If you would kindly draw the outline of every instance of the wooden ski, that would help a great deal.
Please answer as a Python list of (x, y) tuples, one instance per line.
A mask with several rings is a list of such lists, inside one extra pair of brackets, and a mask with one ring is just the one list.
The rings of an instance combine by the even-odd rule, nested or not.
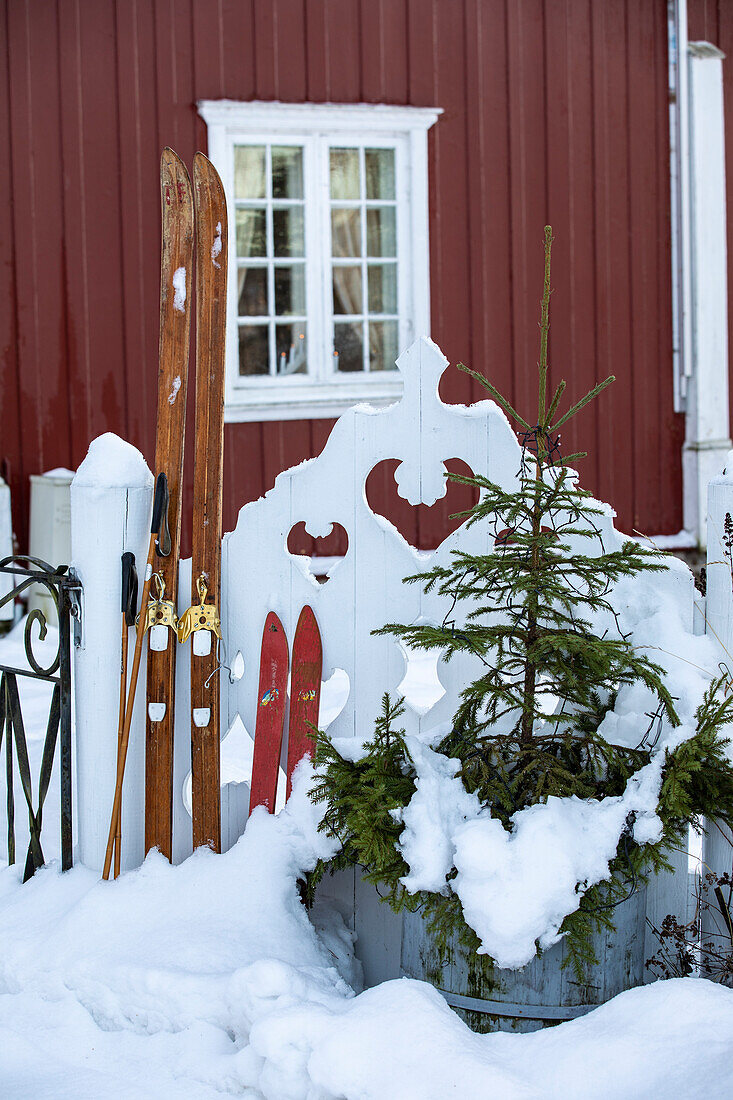
[(148, 640), (145, 779), (145, 851), (155, 846), (170, 860), (172, 848), (172, 809), (176, 607), (190, 325), (191, 279), (193, 255), (193, 201), (189, 177), (184, 164), (170, 148), (162, 153), (160, 174), (162, 223), (158, 405), (154, 470), (166, 473), (169, 495), (168, 527), (170, 539), (159, 538), (153, 564), (153, 601), (141, 609), (140, 631), (150, 624)]
[(275, 810), (277, 786), (281, 752), (288, 677), (288, 643), (281, 621), (274, 612), (269, 612), (264, 626), (262, 639), (251, 789), (249, 812), (259, 805), (264, 805), (271, 814)]
[(191, 719), (193, 848), (206, 844), (218, 852), (221, 848), (220, 803), (220, 664), (217, 640), (221, 638), (219, 615), (221, 587), (220, 570), (221, 561), (225, 344), (227, 312), (227, 215), (225, 193), (216, 169), (202, 153), (196, 152), (193, 171), (196, 237), (196, 395), (191, 606), (188, 625), (182, 620), (179, 636), (182, 641), (189, 626), (192, 636), (191, 659)]
[(318, 723), (322, 667), (322, 647), (319, 629), (312, 608), (306, 604), (300, 613), (293, 643), (287, 763), (287, 794), (289, 798), (292, 787), (292, 776), (296, 766), (305, 755), (313, 757), (314, 749), (313, 729)]

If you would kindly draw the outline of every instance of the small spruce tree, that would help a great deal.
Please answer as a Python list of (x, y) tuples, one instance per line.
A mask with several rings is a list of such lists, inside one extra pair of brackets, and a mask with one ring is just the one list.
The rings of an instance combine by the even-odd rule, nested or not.
[(552, 230), (546, 226), (544, 288), (541, 307), (538, 410), (535, 425), (522, 418), (486, 378), (462, 365), (521, 427), (522, 454), (517, 486), (505, 489), (482, 476), (451, 475), (454, 480), (478, 486), (481, 499), (466, 515), (468, 525), (487, 524), (494, 537), (494, 550), (483, 555), (454, 551), (452, 563), (406, 578), (450, 600), (452, 619), (439, 626), (389, 624), (377, 632), (395, 635), (416, 649), (442, 649), (446, 660), (463, 651), (481, 658), (486, 671), (464, 689), (451, 731), (440, 750), (461, 760), (464, 786), (488, 797), (505, 823), (518, 810), (552, 795), (598, 796), (616, 790), (640, 764), (639, 752), (610, 745), (597, 731), (605, 713), (613, 707), (620, 686), (641, 680), (657, 700), (657, 712), (678, 725), (673, 701), (663, 681), (661, 668), (636, 651), (628, 639), (595, 634), (592, 620), (602, 612), (615, 616), (608, 595), (619, 579), (666, 568), (657, 554), (627, 540), (620, 549), (606, 550), (598, 521), (603, 512), (567, 465), (582, 455), (561, 456), (559, 429), (615, 380), (609, 376), (561, 415), (558, 407), (566, 384), (561, 381), (548, 401), (548, 345)]
[[(534, 425), (522, 417), (483, 375), (462, 366), (521, 428), (521, 463), (516, 484), (506, 489), (483, 476), (447, 475), (480, 490), (479, 502), (462, 516), (469, 525), (488, 525), (494, 548), (480, 555), (454, 550), (451, 563), (405, 578), (443, 596), (451, 609), (441, 625), (389, 623), (375, 633), (396, 636), (414, 649), (440, 649), (448, 662), (457, 652), (479, 657), (484, 671), (463, 689), (450, 731), (436, 749), (460, 762), (461, 781), (508, 830), (515, 812), (553, 796), (595, 798), (622, 794), (629, 777), (648, 761), (655, 727), (664, 718), (674, 727), (680, 723), (661, 668), (639, 652), (619, 628), (613, 637), (593, 627), (600, 615), (618, 624), (610, 593), (619, 580), (665, 569), (663, 556), (628, 539), (618, 550), (604, 546), (601, 519), (605, 511), (579, 485), (570, 464), (584, 455), (561, 455), (559, 430), (615, 379), (607, 378), (564, 412), (559, 411), (564, 381), (548, 397), (548, 344), (552, 232), (546, 226), (544, 288), (541, 304), (538, 409)], [(478, 947), (478, 939), (464, 921), (458, 897), (450, 891), (409, 895), (400, 881), (409, 870), (399, 850), (400, 810), (415, 791), (415, 774), (402, 730), (394, 728), (402, 708), (385, 696), (374, 735), (360, 761), (343, 760), (323, 733), (318, 736), (316, 758), (322, 769), (312, 797), (328, 803), (322, 826), (343, 841), (340, 863), (359, 862), (395, 908), (423, 906), (435, 932), (446, 938), (457, 930), (466, 947)], [(595, 928), (612, 925), (612, 909), (650, 872), (666, 867), (665, 851), (682, 841), (688, 823), (702, 813), (733, 821), (733, 775), (721, 731), (733, 716), (733, 697), (721, 698), (718, 683), (712, 686), (698, 712), (698, 736), (668, 755), (658, 811), (665, 829), (661, 842), (638, 845), (632, 842), (630, 826), (622, 836), (609, 879), (579, 893), (579, 907), (563, 924), (575, 969), (593, 960), (590, 937)], [(655, 700), (636, 747), (614, 746), (599, 731), (621, 688), (640, 681)]]

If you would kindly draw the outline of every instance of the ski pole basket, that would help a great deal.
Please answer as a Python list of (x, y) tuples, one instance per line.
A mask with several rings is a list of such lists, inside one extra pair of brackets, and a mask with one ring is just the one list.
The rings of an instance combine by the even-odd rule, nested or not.
[[(30, 611), (25, 624), (24, 645), (28, 668), (0, 664), (0, 753), (4, 742), (6, 766), (7, 856), (10, 865), (16, 862), (14, 775), (17, 770), (28, 810), (29, 838), (23, 881), (27, 881), (45, 862), (41, 845), (42, 810), (51, 779), (57, 740), (59, 745), (61, 809), (60, 830), (62, 871), (72, 867), (71, 660), (71, 623), (73, 619), (75, 644), (80, 645), (82, 585), (75, 573), (66, 566), (54, 568), (41, 560), (27, 557), (12, 557), (0, 560), (0, 575), (11, 576), (13, 587), (0, 601), (0, 607), (14, 600), (36, 584), (42, 585), (52, 598), (58, 621), (58, 644), (51, 654), (44, 652), (40, 659), (33, 647), (48, 636), (48, 624), (41, 610)], [(40, 763), (37, 789), (37, 806), (34, 807), (32, 774), (23, 718), (19, 677), (53, 684)], [(37, 624), (38, 634), (34, 637), (33, 623)]]

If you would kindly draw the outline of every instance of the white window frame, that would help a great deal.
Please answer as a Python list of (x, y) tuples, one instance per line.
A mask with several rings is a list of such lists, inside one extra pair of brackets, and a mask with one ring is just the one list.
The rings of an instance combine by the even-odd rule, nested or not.
[[(330, 251), (324, 242), (330, 242), (328, 145), (396, 149), (399, 352), (404, 351), (418, 335), (430, 335), (427, 132), (441, 114), (441, 109), (367, 104), (292, 104), (219, 100), (198, 102), (199, 113), (207, 124), (209, 156), (221, 175), (227, 198), (229, 221), (229, 283), (227, 325), (227, 373), (225, 395), (225, 421), (235, 422), (335, 417), (352, 405), (365, 400), (380, 406), (397, 400), (403, 390), (398, 371), (350, 372), (339, 375), (332, 367), (333, 330)], [(238, 360), (237, 267), (234, 198), (234, 145), (268, 141), (283, 145), (298, 144), (304, 148), (307, 337), (309, 374), (274, 378), (270, 375), (240, 377)]]

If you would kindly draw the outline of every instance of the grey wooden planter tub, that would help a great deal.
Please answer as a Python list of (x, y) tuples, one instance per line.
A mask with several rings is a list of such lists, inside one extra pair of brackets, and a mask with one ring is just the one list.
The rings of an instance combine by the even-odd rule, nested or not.
[(592, 940), (599, 963), (587, 967), (580, 982), (571, 966), (562, 968), (568, 952), (563, 940), (520, 970), (499, 969), (485, 956), (470, 956), (454, 942), (443, 953), (428, 932), (420, 913), (406, 913), (403, 922), (401, 949), (401, 971), (404, 976), (428, 981), (436, 987), (462, 1019), (476, 1032), (502, 1031), (529, 1032), (580, 1016), (625, 990), (644, 983), (646, 889), (640, 888), (628, 899), (615, 908), (612, 914), (617, 931), (596, 934)]

